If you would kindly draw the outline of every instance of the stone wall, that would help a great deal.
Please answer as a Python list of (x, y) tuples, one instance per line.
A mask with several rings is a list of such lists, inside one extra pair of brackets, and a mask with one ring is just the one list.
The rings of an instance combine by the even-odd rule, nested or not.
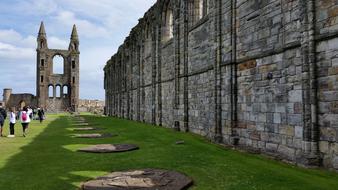
[[(38, 42), (37, 49), (37, 62), (36, 95), (38, 98), (38, 105), (48, 112), (60, 112), (69, 111), (78, 112), (79, 90), (79, 70), (80, 65), (79, 58), (80, 51), (79, 50), (79, 39), (76, 27), (74, 24), (72, 31), (68, 49), (52, 49), (48, 47), (48, 40), (44, 25), (45, 24), (41, 23), (37, 41)], [(59, 55), (63, 62), (63, 72), (59, 74), (57, 73), (53, 73), (55, 65), (54, 61)]]
[(104, 112), (105, 103), (104, 101), (96, 100), (92, 100), (80, 99), (79, 102), (79, 112), (89, 112), (97, 114), (103, 114)]
[(5, 104), (6, 109), (14, 108), (17, 110), (22, 109), (24, 106), (37, 107), (37, 100), (36, 96), (35, 96), (31, 94), (11, 94), (9, 98), (6, 102), (6, 106)]
[(250, 1), (238, 0), (158, 0), (133, 29), (117, 52), (107, 63), (105, 69), (106, 111), (107, 115), (135, 120), (200, 134), (216, 142), (254, 149), (301, 165), (314, 165), (338, 170), (338, 13), (338, 3), (334, 0), (254, 0)]

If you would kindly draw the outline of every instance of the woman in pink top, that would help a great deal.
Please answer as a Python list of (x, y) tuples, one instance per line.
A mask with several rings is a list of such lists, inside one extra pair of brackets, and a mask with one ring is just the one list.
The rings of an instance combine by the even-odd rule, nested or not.
[(26, 137), (27, 133), (26, 133), (30, 122), (31, 120), (29, 116), (28, 109), (27, 107), (24, 107), (22, 113), (21, 111), (21, 115), (20, 118), (23, 130), (23, 136)]

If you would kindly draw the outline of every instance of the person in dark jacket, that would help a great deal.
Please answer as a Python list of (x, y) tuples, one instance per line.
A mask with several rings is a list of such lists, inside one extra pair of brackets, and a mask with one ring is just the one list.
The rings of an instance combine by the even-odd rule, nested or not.
[(2, 132), (3, 134), (3, 128), (5, 120), (6, 120), (7, 114), (6, 110), (0, 106), (0, 137), (4, 136), (3, 135)]
[(42, 123), (42, 122), (44, 119), (44, 113), (43, 109), (39, 108), (38, 109), (38, 115), (40, 123)]

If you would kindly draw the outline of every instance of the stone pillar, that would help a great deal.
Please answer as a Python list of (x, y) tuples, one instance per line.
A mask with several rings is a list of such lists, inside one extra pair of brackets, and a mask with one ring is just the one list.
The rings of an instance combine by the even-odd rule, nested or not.
[(302, 31), (301, 47), (302, 57), (302, 71), (303, 73), (302, 78), (303, 100), (303, 125), (304, 129), (303, 138), (303, 151), (304, 157), (300, 162), (306, 165), (318, 165), (321, 163), (318, 144), (319, 138), (319, 129), (317, 121), (318, 114), (317, 113), (317, 87), (316, 72), (315, 37), (315, 4), (314, 0), (301, 0), (300, 2)]
[(134, 115), (135, 112), (134, 107), (134, 88), (133, 81), (135, 80), (133, 70), (134, 64), (136, 59), (135, 52), (136, 50), (134, 42), (133, 43), (131, 46), (131, 50), (130, 67), (130, 79), (131, 77), (130, 84), (130, 97), (131, 97), (130, 101), (131, 109), (130, 113), (132, 121), (133, 120), (135, 120)]
[(109, 72), (108, 70), (109, 74), (109, 115), (112, 116), (113, 116), (112, 112), (113, 114), (113, 88), (112, 90), (113, 86), (112, 84), (113, 82), (112, 68), (113, 64), (112, 66), (112, 60), (109, 66)]
[(138, 44), (137, 47), (137, 121), (141, 121), (141, 44)]
[(230, 127), (231, 144), (236, 145), (239, 140), (239, 138), (235, 131), (237, 127), (237, 25), (237, 0), (232, 0), (231, 3), (231, 55), (230, 76), (231, 74), (230, 81), (230, 110), (231, 114)]
[(189, 94), (188, 89), (188, 50), (189, 30), (188, 20), (189, 14), (188, 10), (189, 3), (187, 0), (185, 0), (184, 3), (184, 27), (183, 31), (184, 35), (183, 54), (183, 66), (184, 64), (183, 71), (183, 81), (184, 79), (183, 85), (184, 90), (183, 95), (184, 119), (183, 130), (184, 132), (188, 132), (189, 130), (189, 121), (188, 94)]
[[(144, 73), (145, 55), (145, 43), (144, 39), (142, 39), (141, 46), (141, 54), (140, 71), (140, 87), (141, 95), (140, 93), (141, 105), (140, 120), (143, 122), (145, 122), (145, 80)], [(142, 38), (143, 38), (145, 34), (141, 34)]]
[[(158, 120), (158, 125), (161, 126), (162, 126), (162, 83), (161, 79), (162, 79), (161, 71), (162, 65), (161, 67), (162, 51), (162, 24), (163, 26), (162, 20), (163, 20), (161, 16), (158, 21), (158, 28), (157, 34), (158, 32), (157, 41), (157, 84), (157, 100), (158, 106), (157, 104), (158, 110), (157, 116)], [(161, 12), (160, 13), (161, 15)]]
[(127, 78), (126, 82), (127, 88), (127, 117), (130, 121), (132, 119), (131, 114), (131, 105), (132, 107), (131, 100), (131, 90), (132, 88), (131, 89), (132, 84), (131, 86), (132, 81), (131, 72), (131, 67), (132, 69), (131, 65), (132, 61), (131, 63), (132, 58), (131, 53), (131, 48), (129, 43), (128, 46), (129, 44), (128, 49), (128, 60), (126, 64), (127, 70)]
[(117, 90), (116, 81), (116, 60), (114, 56), (113, 60), (112, 71), (113, 75), (112, 73), (113, 79), (112, 85), (113, 93), (112, 91), (113, 95), (113, 111), (112, 115), (115, 117), (117, 116), (116, 107)]
[(126, 75), (127, 77), (126, 72), (126, 64), (125, 53), (126, 49), (123, 49), (121, 57), (122, 69), (122, 90), (123, 94), (122, 99), (122, 118), (126, 118), (127, 117), (126, 114), (126, 104), (127, 88), (127, 82), (126, 82), (127, 80)]
[(214, 19), (215, 29), (215, 46), (216, 44), (215, 51), (214, 73), (215, 86), (214, 87), (215, 119), (215, 134), (214, 138), (215, 142), (220, 143), (222, 142), (222, 137), (221, 106), (221, 67), (220, 67), (222, 60), (222, 0), (215, 0), (215, 4), (216, 2), (214, 14), (215, 13)]
[(156, 53), (157, 47), (156, 49), (157, 42), (156, 38), (157, 36), (156, 34), (157, 28), (156, 24), (153, 24), (152, 29), (152, 124), (155, 125), (156, 123), (156, 75), (157, 71), (156, 66)]
[(119, 90), (118, 103), (118, 114), (120, 118), (123, 118), (122, 114), (123, 98), (123, 74), (122, 65), (121, 54), (123, 51), (122, 49), (121, 52), (118, 57), (118, 82), (119, 80), (118, 85)]
[(175, 56), (174, 60), (175, 64), (175, 82), (174, 80), (175, 87), (174, 108), (173, 106), (174, 112), (174, 119), (175, 117), (174, 125), (174, 129), (178, 131), (180, 130), (180, 122), (179, 120), (180, 118), (178, 113), (179, 109), (179, 104), (180, 84), (180, 77), (179, 79), (180, 73), (180, 62), (181, 58), (180, 53), (180, 45), (181, 47), (180, 40), (180, 15), (180, 11), (181, 1), (179, 0), (175, 0), (174, 3), (174, 10), (173, 8), (174, 14), (174, 50)]

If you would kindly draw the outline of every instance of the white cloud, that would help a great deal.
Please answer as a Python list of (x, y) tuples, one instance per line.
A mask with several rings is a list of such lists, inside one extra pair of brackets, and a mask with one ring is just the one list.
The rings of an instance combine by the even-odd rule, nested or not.
[(35, 53), (34, 49), (30, 48), (24, 48), (18, 47), (8, 44), (0, 42), (0, 58), (7, 59), (13, 59), (20, 60), (27, 59), (31, 59), (35, 57)]
[(103, 27), (93, 23), (87, 20), (83, 19), (76, 18), (75, 14), (73, 12), (67, 11), (60, 11), (56, 17), (55, 17), (59, 25), (64, 25), (68, 28), (71, 28), (73, 24), (76, 24), (78, 29), (79, 32), (80, 30), (80, 36), (82, 36), (90, 38), (105, 37), (109, 37), (109, 32)]
[(49, 37), (48, 40), (48, 44), (49, 48), (56, 49), (68, 49), (69, 42), (58, 38), (53, 36), (51, 37)]
[(21, 34), (16, 31), (12, 29), (8, 30), (0, 30), (0, 42), (5, 43), (12, 44), (16, 46), (29, 47), (35, 47), (36, 43), (36, 38), (32, 36), (28, 36), (24, 38)]
[(20, 1), (19, 3), (15, 5), (17, 10), (19, 11), (23, 11), (26, 13), (24, 14), (35, 15), (48, 15), (54, 13), (59, 7), (55, 0), (25, 0), (24, 1)]
[[(35, 51), (36, 45), (36, 37), (30, 35), (26, 37), (24, 37), (19, 33), (16, 31), (12, 29), (8, 30), (0, 30), (0, 57), (6, 59), (14, 59), (21, 60), (29, 58), (34, 58), (36, 53)], [(67, 49), (68, 47), (69, 42), (66, 41), (58, 38), (54, 36), (52, 36), (48, 38), (48, 43), (51, 48), (56, 49), (56, 48), (63, 49)]]

